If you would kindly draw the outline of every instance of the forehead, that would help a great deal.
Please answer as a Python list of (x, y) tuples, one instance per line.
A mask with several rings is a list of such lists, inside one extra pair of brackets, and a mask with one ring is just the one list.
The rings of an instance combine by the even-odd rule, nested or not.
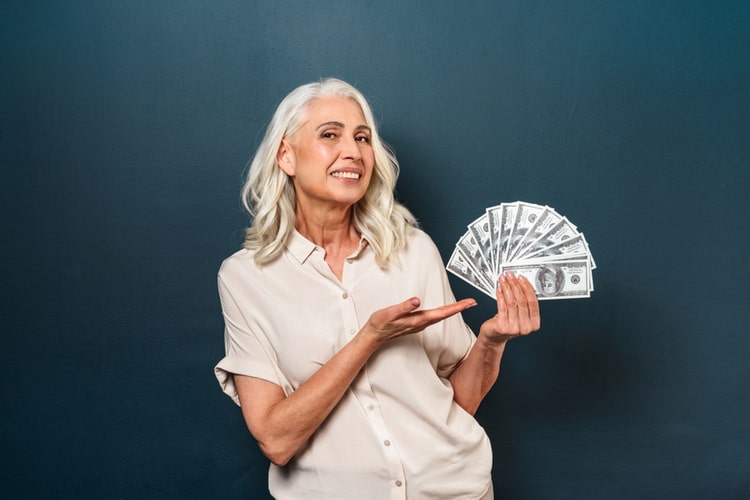
[(340, 122), (348, 126), (354, 126), (365, 125), (366, 121), (363, 112), (359, 105), (354, 99), (343, 96), (336, 95), (334, 96), (326, 96), (317, 98), (311, 101), (306, 110), (306, 122), (313, 126), (330, 121), (335, 121)]

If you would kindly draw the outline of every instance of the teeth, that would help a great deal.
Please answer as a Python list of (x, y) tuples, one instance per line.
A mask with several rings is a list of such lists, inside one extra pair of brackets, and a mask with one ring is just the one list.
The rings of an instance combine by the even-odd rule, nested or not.
[(360, 175), (356, 173), (352, 172), (335, 172), (331, 174), (331, 175), (335, 177), (353, 179), (359, 179)]

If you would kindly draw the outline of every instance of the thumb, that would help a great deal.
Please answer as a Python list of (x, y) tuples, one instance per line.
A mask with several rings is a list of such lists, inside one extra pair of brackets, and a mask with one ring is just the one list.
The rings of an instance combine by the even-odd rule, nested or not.
[(399, 308), (402, 314), (407, 314), (417, 309), (421, 304), (421, 300), (417, 297), (413, 297), (401, 303)]

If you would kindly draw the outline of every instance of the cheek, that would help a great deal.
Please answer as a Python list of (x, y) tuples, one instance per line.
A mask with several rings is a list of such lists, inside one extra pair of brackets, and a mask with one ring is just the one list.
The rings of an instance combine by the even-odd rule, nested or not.
[(363, 162), (366, 168), (372, 171), (374, 167), (374, 153), (371, 148), (367, 148), (366, 150), (362, 152)]
[(335, 156), (330, 153), (325, 147), (316, 147), (314, 148), (306, 148), (298, 152), (296, 165), (297, 175), (316, 175), (325, 174), (327, 167), (335, 160)]

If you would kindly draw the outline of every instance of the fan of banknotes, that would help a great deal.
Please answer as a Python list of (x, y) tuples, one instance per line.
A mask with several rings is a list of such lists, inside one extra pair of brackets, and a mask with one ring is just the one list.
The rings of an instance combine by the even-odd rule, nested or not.
[(533, 286), (539, 300), (589, 297), (593, 289), (592, 271), (596, 266), (584, 236), (567, 218), (558, 213), (551, 207), (518, 201), (511, 203), (503, 203), (486, 209), (484, 214), (469, 224), (467, 232), (459, 239), (446, 267), (448, 271), (485, 293), (494, 299), (498, 275), (509, 271), (528, 279)]

